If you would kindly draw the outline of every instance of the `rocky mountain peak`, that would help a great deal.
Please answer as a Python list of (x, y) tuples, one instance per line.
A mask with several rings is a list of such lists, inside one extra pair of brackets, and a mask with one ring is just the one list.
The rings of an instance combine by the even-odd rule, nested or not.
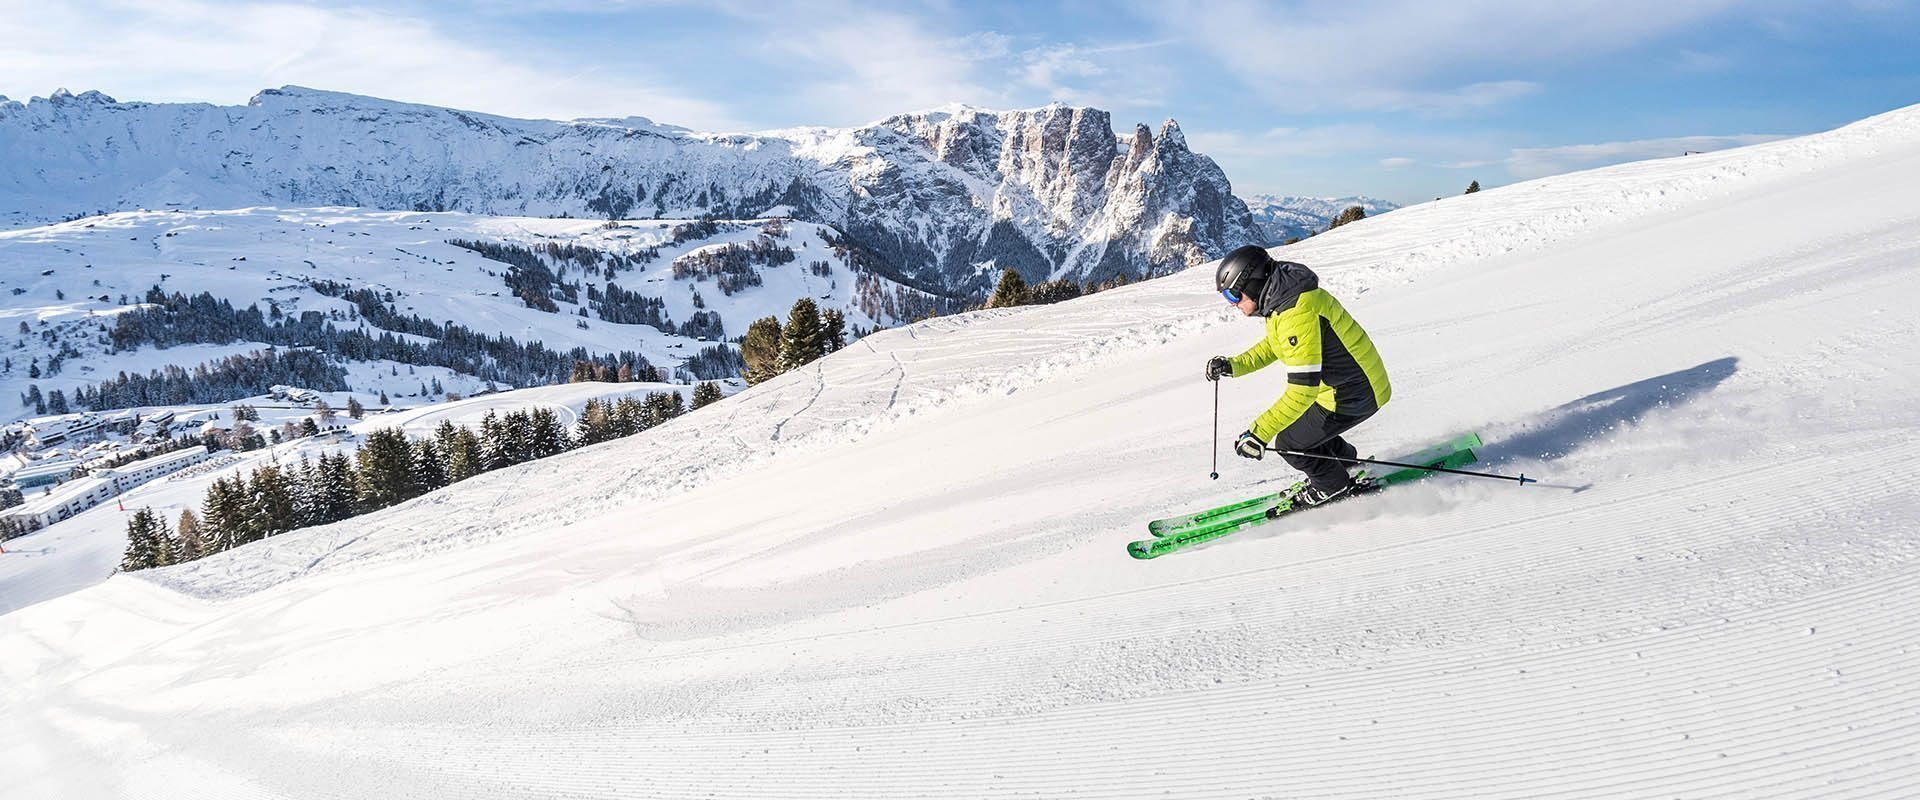
[(281, 204), (522, 215), (641, 218), (758, 217), (776, 213), (835, 227), (856, 243), (866, 267), (913, 287), (958, 299), (981, 296), (1006, 268), (1033, 280), (1162, 274), (1253, 239), (1252, 219), (1212, 160), (1190, 152), (1177, 124), (1167, 119), (1156, 138), (1141, 124), (1123, 141), (1106, 110), (1057, 103), (1027, 110), (991, 111), (964, 106), (900, 115), (856, 129), (812, 129), (756, 134), (700, 134), (639, 118), (562, 121), (524, 120), (293, 86), (261, 91), (245, 105), (115, 103), (104, 95), (59, 93), (47, 112), (21, 115), (0, 106), (0, 147), (11, 157), (0, 165), (0, 221), (25, 225), (94, 212), (136, 208), (210, 208)]
[(1160, 143), (1161, 147), (1172, 149), (1187, 150), (1188, 146), (1182, 130), (1176, 120), (1169, 118), (1163, 123), (1160, 133)]

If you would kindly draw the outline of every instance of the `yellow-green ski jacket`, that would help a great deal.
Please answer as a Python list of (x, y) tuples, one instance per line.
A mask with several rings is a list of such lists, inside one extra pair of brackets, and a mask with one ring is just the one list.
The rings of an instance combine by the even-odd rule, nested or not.
[(1382, 360), (1364, 330), (1333, 296), (1318, 287), (1317, 275), (1302, 264), (1279, 261), (1258, 298), (1257, 314), (1266, 315), (1266, 337), (1232, 360), (1233, 376), (1243, 376), (1278, 361), (1286, 367), (1288, 384), (1282, 396), (1250, 426), (1251, 432), (1267, 442), (1317, 404), (1332, 412), (1358, 416), (1369, 415), (1387, 403), (1392, 392)]

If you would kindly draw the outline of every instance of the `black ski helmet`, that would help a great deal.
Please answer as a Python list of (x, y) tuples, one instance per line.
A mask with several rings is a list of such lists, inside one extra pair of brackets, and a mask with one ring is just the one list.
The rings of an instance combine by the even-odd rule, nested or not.
[(1265, 249), (1256, 245), (1246, 245), (1233, 250), (1222, 259), (1216, 271), (1216, 289), (1223, 291), (1230, 290), (1243, 295), (1257, 295), (1273, 271), (1274, 262)]

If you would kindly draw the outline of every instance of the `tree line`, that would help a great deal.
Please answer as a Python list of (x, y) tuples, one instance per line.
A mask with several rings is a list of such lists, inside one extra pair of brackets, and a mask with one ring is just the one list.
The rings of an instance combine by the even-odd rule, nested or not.
[(845, 315), (837, 309), (819, 310), (817, 303), (810, 297), (803, 297), (793, 304), (784, 327), (776, 317), (769, 316), (751, 323), (741, 342), (740, 351), (744, 367), (742, 374), (748, 384), (756, 384), (793, 370), (847, 346)]
[[(453, 322), (439, 323), (414, 315), (400, 315), (371, 290), (354, 290), (337, 283), (315, 282), (309, 285), (325, 295), (348, 298), (359, 310), (359, 317), (380, 329), (377, 334), (362, 328), (340, 329), (335, 317), (309, 310), (294, 317), (282, 314), (276, 306), (264, 314), (256, 305), (242, 309), (205, 291), (192, 296), (149, 289), (145, 306), (118, 314), (109, 339), (117, 350), (133, 349), (143, 345), (223, 344), (249, 340), (319, 352), (342, 359), (359, 361), (386, 360), (420, 366), (439, 366), (492, 382), (518, 386), (550, 385), (565, 382), (577, 361), (587, 361), (615, 368), (629, 367), (638, 380), (662, 380), (661, 371), (635, 350), (593, 355), (582, 346), (559, 352), (537, 341), (523, 344), (510, 337), (482, 334)], [(146, 404), (126, 400), (113, 391), (103, 390), (103, 405), (88, 405), (96, 410)], [(258, 393), (275, 382), (325, 388), (320, 380), (272, 380), (247, 393)], [(395, 334), (411, 334), (435, 340), (422, 344)]]

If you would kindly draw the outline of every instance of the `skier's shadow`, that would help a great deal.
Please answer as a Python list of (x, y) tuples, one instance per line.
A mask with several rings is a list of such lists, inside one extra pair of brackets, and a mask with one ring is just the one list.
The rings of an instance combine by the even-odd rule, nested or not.
[(1564, 458), (1586, 442), (1603, 436), (1621, 424), (1634, 422), (1655, 409), (1681, 406), (1710, 391), (1737, 372), (1738, 358), (1732, 356), (1710, 361), (1694, 367), (1650, 378), (1592, 394), (1566, 403), (1546, 413), (1544, 423), (1540, 427), (1492, 442), (1478, 450), (1491, 462), (1512, 459), (1551, 462)]

